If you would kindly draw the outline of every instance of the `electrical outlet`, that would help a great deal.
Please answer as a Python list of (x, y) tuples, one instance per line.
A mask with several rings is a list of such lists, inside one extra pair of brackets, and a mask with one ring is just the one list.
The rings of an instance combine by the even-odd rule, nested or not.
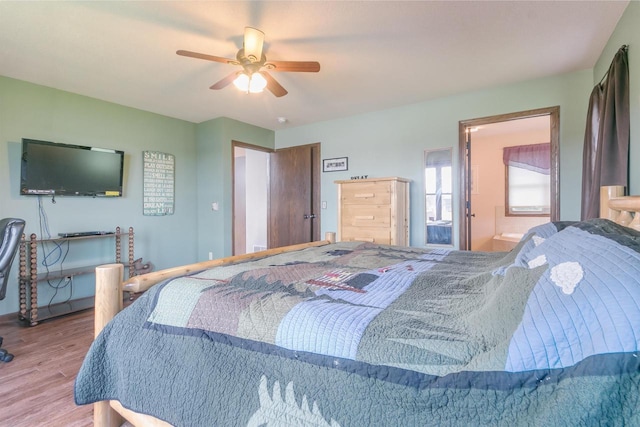
[(327, 209), (327, 203), (326, 201), (322, 201), (321, 206), (322, 204), (322, 209)]

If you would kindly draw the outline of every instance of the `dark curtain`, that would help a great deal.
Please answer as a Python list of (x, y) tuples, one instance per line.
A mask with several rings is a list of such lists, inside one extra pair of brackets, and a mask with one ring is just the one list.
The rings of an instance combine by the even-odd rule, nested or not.
[(629, 87), (627, 46), (623, 46), (617, 52), (603, 80), (594, 87), (589, 101), (583, 153), (582, 194), (581, 218), (584, 220), (599, 217), (600, 191), (600, 186), (617, 185), (628, 187), (628, 167), (630, 124)]
[(503, 161), (506, 166), (511, 166), (525, 169), (547, 175), (550, 175), (550, 143), (537, 144), (505, 147), (503, 149)]

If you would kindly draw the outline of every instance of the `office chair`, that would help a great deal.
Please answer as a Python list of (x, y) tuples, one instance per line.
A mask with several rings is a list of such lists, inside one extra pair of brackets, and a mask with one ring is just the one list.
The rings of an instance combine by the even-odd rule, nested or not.
[[(13, 260), (18, 249), (19, 245), (25, 225), (25, 221), (21, 219), (11, 218), (0, 219), (0, 300), (5, 298), (9, 274)], [(13, 359), (13, 355), (9, 353), (4, 349), (0, 348), (0, 362), (9, 362)], [(0, 336), (0, 347), (1, 347), (3, 339)]]

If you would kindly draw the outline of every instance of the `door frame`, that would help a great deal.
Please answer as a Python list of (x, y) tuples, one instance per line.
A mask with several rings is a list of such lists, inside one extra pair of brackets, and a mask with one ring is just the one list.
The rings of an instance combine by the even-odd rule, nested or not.
[[(313, 240), (320, 240), (321, 220), (321, 176), (322, 166), (320, 150), (321, 150), (321, 142), (315, 142), (317, 143), (303, 144), (299, 146), (285, 147), (279, 150), (284, 150), (291, 148), (307, 146), (311, 148), (312, 153), (311, 170), (312, 179), (311, 188), (312, 197), (313, 201), (312, 212), (315, 216), (314, 220), (316, 225), (313, 228)], [(232, 254), (235, 255), (235, 241), (236, 237), (235, 222), (235, 173), (236, 169), (235, 164), (235, 149), (236, 147), (265, 152), (270, 154), (274, 153), (278, 150), (262, 146), (250, 144), (235, 140), (232, 140), (231, 158), (232, 192), (232, 221)], [(267, 242), (269, 242), (269, 235), (271, 232), (271, 194), (270, 185), (267, 185)], [(273, 179), (268, 171), (267, 181)]]
[(528, 110), (517, 112), (472, 119), (459, 121), (459, 141), (458, 148), (459, 182), (459, 250), (471, 250), (468, 246), (468, 230), (467, 221), (471, 213), (467, 203), (470, 172), (468, 168), (467, 153), (467, 139), (466, 130), (473, 127), (514, 120), (536, 117), (546, 115), (550, 115), (550, 148), (551, 152), (550, 179), (550, 221), (558, 221), (560, 216), (559, 137), (559, 122), (560, 106), (553, 106), (544, 108)]
[[(235, 151), (236, 147), (269, 153), (273, 153), (275, 150), (270, 148), (232, 140), (231, 158), (232, 194), (232, 222), (232, 255), (237, 255), (235, 252), (236, 227), (235, 222), (235, 217), (236, 197), (235, 190), (236, 186), (235, 177), (236, 168), (235, 163)], [(269, 210), (267, 205), (267, 227), (269, 223)], [(269, 203), (269, 194), (267, 194), (267, 203)]]

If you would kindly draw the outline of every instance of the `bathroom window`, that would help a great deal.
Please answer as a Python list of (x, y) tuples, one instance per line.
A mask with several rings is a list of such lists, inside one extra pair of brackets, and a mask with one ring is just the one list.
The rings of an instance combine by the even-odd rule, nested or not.
[(505, 190), (505, 216), (550, 216), (550, 147), (549, 143), (538, 144), (507, 147), (503, 148), (503, 157), (505, 165)]

